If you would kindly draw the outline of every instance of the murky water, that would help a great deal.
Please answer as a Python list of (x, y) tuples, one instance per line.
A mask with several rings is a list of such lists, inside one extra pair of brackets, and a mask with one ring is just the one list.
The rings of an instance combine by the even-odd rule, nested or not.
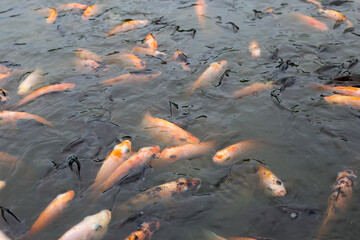
[[(324, 1), (324, 6), (342, 12), (355, 26), (354, 31), (347, 31), (344, 23), (333, 30), (334, 21), (318, 15), (315, 5), (300, 1), (236, 1), (224, 0), (208, 1), (204, 29), (200, 26), (194, 8), (195, 1), (119, 1), (111, 0), (98, 2), (102, 7), (100, 15), (87, 21), (81, 19), (81, 12), (73, 11), (60, 13), (54, 24), (47, 24), (43, 15), (33, 9), (57, 6), (67, 1), (22, 1), (2, 0), (0, 11), (0, 61), (7, 61), (11, 68), (27, 68), (28, 73), (39, 67), (46, 73), (44, 85), (59, 83), (76, 83), (74, 90), (40, 97), (32, 102), (16, 109), (44, 117), (56, 126), (52, 128), (30, 121), (19, 121), (17, 127), (1, 126), (0, 150), (18, 157), (22, 163), (11, 169), (1, 165), (0, 178), (8, 183), (0, 193), (0, 206), (10, 209), (20, 220), (20, 224), (6, 212), (7, 223), (0, 217), (0, 228), (14, 239), (24, 236), (43, 209), (57, 195), (73, 188), (77, 196), (60, 217), (39, 235), (38, 239), (56, 239), (86, 216), (104, 209), (111, 209), (145, 189), (186, 176), (200, 178), (202, 183), (197, 194), (166, 204), (158, 204), (144, 209), (144, 215), (131, 222), (122, 224), (126, 216), (113, 216), (106, 239), (123, 239), (138, 227), (144, 220), (154, 217), (159, 219), (161, 226), (152, 239), (204, 239), (203, 230), (210, 230), (222, 236), (262, 236), (274, 239), (313, 239), (316, 235), (326, 208), (328, 197), (338, 172), (347, 167), (359, 169), (360, 152), (359, 143), (359, 111), (351, 108), (327, 105), (322, 96), (330, 93), (317, 91), (308, 86), (309, 82), (326, 83), (336, 77), (360, 74), (357, 63), (359, 44), (358, 18), (360, 7), (360, 1)], [(83, 195), (94, 179), (102, 162), (120, 140), (130, 137), (135, 151), (142, 147), (157, 144), (162, 148), (167, 147), (145, 133), (139, 123), (148, 109), (155, 116), (171, 121), (195, 135), (202, 141), (216, 140), (216, 148), (210, 153), (196, 159), (179, 161), (162, 168), (146, 168), (142, 177), (108, 190), (95, 204), (84, 201)], [(144, 84), (128, 84), (99, 87), (99, 83), (116, 76), (128, 73), (129, 69), (111, 64), (108, 71), (89, 72), (74, 67), (75, 50), (81, 48), (88, 49), (103, 57), (114, 52), (126, 52), (139, 45), (148, 33), (153, 33), (159, 44), (158, 49), (168, 55), (160, 58), (139, 55), (146, 63), (146, 69), (163, 72), (160, 77)], [(347, 210), (330, 223), (326, 239), (359, 239), (360, 195), (355, 187), (353, 198)], [(259, 162), (263, 163), (285, 182), (288, 193), (284, 198), (271, 198), (257, 188), (255, 169)], [(213, 61), (227, 60), (229, 71), (219, 84), (187, 96), (186, 90)], [(214, 165), (212, 158), (216, 151), (237, 142), (254, 138), (261, 142), (255, 152), (242, 156), (236, 161), (227, 165)], [(223, 97), (255, 82), (271, 81), (277, 83), (274, 89), (240, 99), (228, 99)], [(105, 33), (127, 19), (147, 19), (151, 23), (143, 28), (105, 38)], [(311, 29), (295, 20), (293, 11), (313, 16), (327, 24), (330, 30), (323, 32)], [(10, 94), (9, 104), (21, 99), (16, 93), (19, 82), (24, 78), (24, 72), (12, 76), (0, 83)], [(187, 54), (192, 71), (186, 72), (170, 58), (177, 48)], [(262, 48), (262, 57), (254, 60), (248, 51), (249, 42), (256, 40)], [(71, 170), (66, 160), (74, 154), (81, 162), (80, 175), (75, 164)], [(272, 7), (277, 15), (266, 14), (266, 7)], [(288, 216), (295, 211), (299, 216), (293, 220)]]

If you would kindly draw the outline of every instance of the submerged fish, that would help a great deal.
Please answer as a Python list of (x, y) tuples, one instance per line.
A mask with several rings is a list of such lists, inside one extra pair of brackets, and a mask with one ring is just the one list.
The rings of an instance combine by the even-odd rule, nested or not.
[(360, 97), (346, 96), (335, 94), (336, 95), (326, 96), (324, 98), (329, 104), (340, 105), (350, 106), (355, 108), (360, 109)]
[(346, 169), (343, 171), (338, 173), (338, 175), (334, 184), (332, 187), (332, 191), (331, 195), (328, 200), (328, 206), (326, 211), (325, 218), (321, 226), (318, 234), (316, 239), (321, 239), (322, 235), (326, 233), (327, 223), (336, 215), (340, 212), (345, 210), (347, 208), (352, 196), (353, 188), (355, 186), (357, 177), (353, 169)]
[(199, 139), (194, 136), (190, 133), (184, 130), (173, 123), (163, 119), (154, 117), (151, 116), (150, 112), (147, 112), (144, 117), (142, 121), (142, 125), (146, 131), (157, 138), (162, 142), (166, 144), (177, 145), (182, 145), (188, 143), (200, 143)]
[(300, 13), (294, 13), (294, 16), (300, 21), (317, 30), (324, 31), (325, 31), (329, 30), (326, 24), (322, 22), (321, 22), (314, 18)]
[(0, 239), (3, 240), (11, 240), (8, 236), (4, 235), (6, 234), (4, 233), (0, 230)]
[(125, 240), (150, 240), (152, 235), (160, 226), (160, 224), (158, 220), (151, 220), (153, 221), (145, 222), (141, 225), (140, 229), (132, 233), (127, 237), (126, 236)]
[(16, 157), (10, 154), (4, 152), (0, 152), (0, 164), (7, 166), (13, 167), (14, 166), (19, 162), (19, 159)]
[(195, 11), (197, 15), (199, 23), (199, 24), (203, 29), (205, 26), (205, 21), (204, 17), (205, 19), (206, 9), (206, 4), (205, 0), (198, 0), (196, 3), (195, 7)]
[(282, 181), (277, 177), (270, 171), (264, 167), (260, 165), (259, 164), (257, 172), (259, 179), (259, 185), (261, 189), (262, 189), (268, 194), (275, 197), (282, 197), (286, 195), (286, 190)]
[(85, 49), (77, 49), (76, 51), (75, 49), (75, 54), (81, 58), (84, 59), (90, 59), (98, 62), (102, 62), (103, 61), (101, 57), (89, 50)]
[(214, 146), (214, 142), (205, 142), (201, 143), (196, 143), (184, 144), (184, 145), (165, 148), (159, 155), (159, 160), (157, 160), (153, 165), (169, 163), (184, 159), (187, 159), (197, 157), (205, 154), (210, 151), (213, 147)]
[(8, 111), (5, 110), (0, 112), (0, 125), (3, 124), (16, 124), (16, 121), (21, 120), (28, 120), (32, 119), (41, 123), (54, 127), (54, 125), (50, 122), (43, 118), (36, 115), (31, 114), (24, 112), (22, 112)]
[(139, 194), (136, 196), (131, 198), (125, 203), (119, 206), (120, 210), (130, 211), (134, 210), (138, 210), (147, 205), (152, 205), (161, 201), (165, 201), (173, 199), (173, 197), (187, 193), (192, 193), (196, 192), (199, 188), (201, 183), (200, 179), (194, 178), (180, 178), (180, 179), (163, 184), (149, 189), (144, 192)]
[(321, 8), (322, 6), (320, 2), (316, 0), (305, 0), (305, 1), (313, 4)]
[(103, 70), (107, 70), (107, 66), (102, 63), (96, 61), (92, 59), (81, 59), (75, 58), (77, 59), (74, 59), (75, 66), (82, 69), (87, 70), (93, 71), (94, 72), (98, 71), (102, 69)]
[(352, 27), (354, 26), (344, 15), (337, 11), (336, 10), (328, 9), (319, 8), (318, 10), (320, 14), (339, 23), (344, 21), (347, 25), (348, 27)]
[(251, 55), (253, 58), (257, 58), (261, 57), (261, 49), (256, 41), (252, 41), (249, 46), (249, 50), (251, 54)]
[(108, 226), (111, 219), (111, 212), (108, 210), (103, 210), (103, 211), (85, 218), (79, 223), (66, 232), (59, 240), (99, 240), (103, 238), (107, 232)]
[[(6, 186), (6, 182), (5, 181), (1, 181), (0, 179), (0, 190), (1, 190)], [(2, 239), (1, 236), (0, 234), (0, 239)]]
[(9, 72), (5, 72), (7, 73), (0, 73), (0, 82), (4, 79), (10, 76), (11, 73)]
[(136, 69), (145, 69), (146, 65), (140, 58), (133, 54), (125, 53), (122, 53), (118, 54), (114, 54), (106, 57), (105, 60), (107, 62), (111, 64), (119, 64), (125, 66), (138, 68)]
[(148, 20), (130, 20), (132, 21), (128, 21), (114, 28), (109, 31), (108, 30), (107, 36), (111, 36), (121, 32), (123, 32), (127, 31), (132, 30), (146, 26), (148, 24)]
[(85, 20), (89, 19), (89, 18), (97, 15), (99, 11), (99, 5), (95, 4), (96, 5), (91, 5), (86, 8), (82, 16), (82, 19)]
[(183, 70), (188, 71), (190, 71), (191, 70), (189, 66), (187, 65), (189, 64), (187, 60), (187, 56), (182, 51), (178, 50), (174, 53), (173, 58), (176, 61), (182, 66)]
[(217, 80), (219, 80), (220, 76), (225, 72), (227, 64), (227, 61), (223, 60), (221, 61), (212, 63), (201, 75), (188, 89), (188, 91), (191, 95), (196, 89), (202, 89), (209, 85), (209, 84), (213, 83)]
[(45, 228), (46, 227), (51, 224), (55, 217), (62, 213), (64, 209), (67, 205), (73, 198), (75, 193), (71, 190), (59, 195), (45, 208), (45, 209), (40, 215), (31, 228), (29, 233), (29, 237), (33, 237), (38, 234), (38, 232)]
[(80, 9), (85, 10), (88, 6), (84, 4), (76, 3), (67, 3), (69, 4), (65, 4), (57, 6), (56, 9), (61, 10), (59, 11), (64, 11), (76, 9)]
[(132, 51), (135, 53), (139, 54), (143, 54), (151, 56), (166, 55), (165, 53), (149, 48), (139, 47), (135, 47)]
[(131, 156), (131, 142), (128, 140), (124, 140), (124, 141), (114, 147), (113, 151), (110, 153), (104, 161), (97, 175), (95, 180), (94, 185), (98, 185), (104, 182), (112, 173), (112, 172)]
[(150, 74), (138, 73), (134, 72), (132, 73), (126, 74), (104, 81), (106, 82), (101, 83), (102, 86), (106, 86), (118, 83), (137, 83), (150, 81), (157, 77), (161, 75), (161, 72), (159, 72), (154, 74)]
[(331, 86), (327, 85), (312, 83), (314, 84), (311, 84), (312, 87), (318, 90), (327, 91), (331, 91), (335, 93), (344, 95), (356, 97), (360, 97), (360, 88), (354, 87), (335, 86)]
[(235, 92), (231, 95), (229, 96), (232, 98), (240, 98), (248, 96), (256, 93), (265, 91), (274, 87), (274, 85), (272, 81), (265, 83), (254, 83), (251, 85), (243, 88)]
[(213, 161), (216, 163), (224, 163), (230, 160), (232, 160), (241, 154), (248, 151), (256, 146), (254, 146), (256, 142), (257, 141), (251, 140), (245, 140), (247, 141), (242, 141), (225, 148), (224, 149), (217, 152), (216, 153), (213, 158)]
[(48, 93), (55, 92), (64, 91), (69, 90), (75, 87), (75, 84), (69, 83), (64, 83), (60, 84), (57, 84), (44, 87), (41, 88), (31, 93), (13, 105), (16, 107), (18, 107), (33, 100), (38, 97)]
[(20, 84), (18, 88), (18, 92), (16, 92), (20, 95), (23, 95), (29, 92), (31, 88), (32, 88), (43, 79), (43, 77), (44, 73), (39, 69), (36, 69), (36, 70), (27, 76)]
[(103, 184), (99, 186), (96, 190), (104, 191), (108, 189), (119, 180), (130, 172), (130, 170), (139, 166), (144, 163), (146, 163), (156, 156), (160, 149), (159, 146), (149, 146), (151, 147), (146, 147), (142, 148), (136, 153), (129, 158), (129, 159), (125, 161), (113, 171), (113, 173), (105, 180)]

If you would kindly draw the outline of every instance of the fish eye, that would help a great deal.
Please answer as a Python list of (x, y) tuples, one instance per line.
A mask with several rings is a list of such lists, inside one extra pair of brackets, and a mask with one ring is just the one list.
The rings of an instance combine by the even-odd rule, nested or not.
[(156, 154), (152, 154), (151, 157), (154, 158), (156, 157)]
[(177, 155), (173, 154), (168, 157), (172, 158), (176, 158), (176, 156)]
[(229, 155), (227, 158), (226, 156), (226, 162), (228, 159), (229, 161), (231, 157)]
[(124, 151), (124, 153), (129, 153), (130, 151), (127, 147)]
[(278, 180), (276, 182), (277, 185), (282, 185), (282, 182)]
[(98, 224), (97, 223), (94, 227), (95, 232), (96, 231), (99, 231), (103, 228), (102, 225)]

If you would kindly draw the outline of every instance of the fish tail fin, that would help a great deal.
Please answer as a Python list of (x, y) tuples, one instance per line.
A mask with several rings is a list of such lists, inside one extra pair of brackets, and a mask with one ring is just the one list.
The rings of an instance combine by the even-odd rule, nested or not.
[(205, 229), (201, 230), (203, 231), (204, 238), (207, 240), (226, 240), (226, 239), (215, 234), (215, 233)]
[(331, 86), (326, 85), (317, 83), (310, 83), (309, 86), (314, 89), (320, 91), (327, 91), (331, 90)]
[(35, 119), (35, 120), (42, 123), (54, 128), (56, 127), (52, 124), (52, 123), (41, 117), (37, 116), (33, 118)]

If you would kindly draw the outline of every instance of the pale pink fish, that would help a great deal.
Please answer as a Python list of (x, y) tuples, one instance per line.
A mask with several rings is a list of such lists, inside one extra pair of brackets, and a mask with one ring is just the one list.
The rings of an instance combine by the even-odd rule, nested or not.
[(15, 125), (17, 120), (31, 120), (31, 119), (50, 126), (53, 127), (55, 126), (50, 122), (43, 118), (36, 115), (31, 114), (24, 112), (7, 111), (5, 110), (0, 112), (0, 125), (3, 124), (11, 124)]
[(133, 30), (139, 28), (141, 28), (147, 25), (149, 21), (147, 20), (130, 20), (132, 21), (128, 21), (114, 28), (109, 31), (108, 30), (107, 36), (111, 36), (116, 34), (119, 33), (128, 31)]
[(265, 83), (254, 83), (251, 85), (243, 88), (235, 92), (231, 95), (229, 96), (232, 98), (240, 98), (255, 94), (259, 92), (261, 92), (265, 91), (274, 87), (274, 85), (272, 81)]
[(251, 55), (253, 58), (257, 58), (261, 57), (261, 49), (256, 41), (252, 41), (249, 46), (249, 50), (251, 54)]
[[(5, 181), (1, 181), (0, 179), (0, 190), (1, 190), (6, 186), (6, 182)], [(2, 239), (1, 236), (1, 232), (0, 235), (0, 239)]]
[(161, 75), (161, 72), (160, 72), (153, 74), (145, 74), (140, 72), (138, 73), (134, 72), (132, 73), (126, 74), (104, 81), (106, 82), (101, 83), (102, 86), (106, 86), (119, 83), (119, 84), (124, 83), (141, 83), (153, 80), (155, 78)]
[(195, 11), (196, 13), (198, 18), (199, 24), (202, 28), (205, 28), (205, 20), (206, 8), (206, 4), (205, 0), (199, 0), (196, 2)]
[(161, 52), (151, 48), (138, 47), (134, 47), (132, 51), (137, 54), (142, 54), (151, 56), (166, 55), (165, 53)]
[(140, 70), (145, 69), (146, 65), (145, 62), (140, 59), (140, 58), (133, 54), (125, 53), (118, 53), (120, 54), (116, 54), (110, 55), (105, 57), (105, 61), (110, 64), (119, 64), (126, 67), (133, 67)]
[(93, 215), (88, 216), (79, 223), (66, 232), (64, 235), (59, 238), (59, 240), (99, 240), (103, 238), (107, 232), (109, 223), (111, 219), (111, 212), (108, 210), (103, 210), (98, 213)]
[(210, 84), (214, 84), (217, 80), (220, 80), (221, 75), (225, 72), (227, 64), (227, 61), (223, 60), (221, 61), (212, 63), (201, 75), (188, 89), (188, 93), (192, 93), (197, 89), (202, 89), (206, 87)]
[(36, 70), (27, 76), (20, 84), (18, 88), (18, 94), (20, 95), (24, 95), (28, 93), (34, 86), (43, 80), (44, 73), (40, 69), (36, 69)]
[(9, 237), (4, 234), (6, 233), (3, 233), (0, 229), (0, 239), (3, 240), (11, 240), (11, 238), (9, 238)]
[(299, 13), (294, 13), (295, 18), (299, 21), (305, 24), (313, 29), (321, 31), (325, 31), (329, 30), (329, 29), (325, 23), (321, 22), (318, 20), (312, 17)]

